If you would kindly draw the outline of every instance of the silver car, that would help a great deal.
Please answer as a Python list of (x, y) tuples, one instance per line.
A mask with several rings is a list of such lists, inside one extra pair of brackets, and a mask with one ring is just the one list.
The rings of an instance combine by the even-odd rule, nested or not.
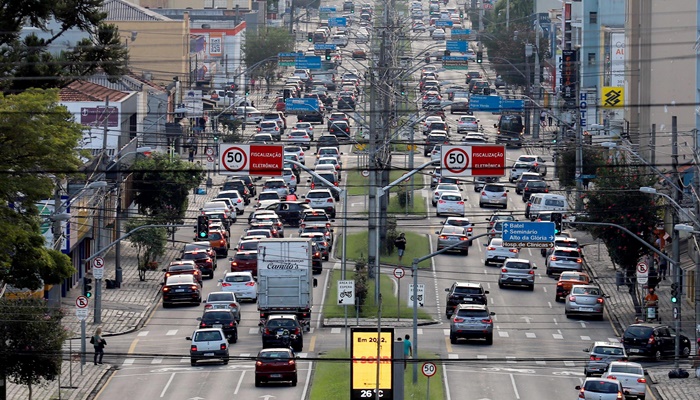
[(519, 248), (507, 248), (502, 246), (503, 242), (502, 238), (492, 238), (488, 244), (484, 244), (487, 248), (484, 262), (485, 266), (489, 266), (493, 263), (502, 263), (511, 258), (517, 258), (519, 254)]
[(623, 398), (624, 394), (622, 386), (620, 382), (612, 379), (592, 378), (587, 378), (582, 385), (575, 386), (575, 389), (579, 391), (578, 399), (593, 400), (619, 400)]
[(546, 258), (546, 274), (549, 276), (560, 273), (564, 271), (582, 271), (582, 258), (579, 249), (566, 247), (555, 247), (551, 254)]
[(458, 251), (465, 255), (469, 254), (468, 236), (466, 230), (466, 228), (458, 226), (444, 225), (441, 230), (434, 232), (438, 235), (437, 246), (437, 250), (462, 242), (465, 244), (451, 249), (451, 251)]
[(206, 299), (202, 301), (205, 309), (228, 309), (232, 311), (237, 322), (239, 324), (241, 319), (240, 310), (240, 304), (232, 291), (221, 291), (217, 292), (213, 292), (209, 293)]
[(628, 392), (628, 395), (637, 398), (642, 399), (646, 397), (646, 381), (645, 372), (641, 364), (633, 362), (613, 361), (609, 365), (606, 371), (601, 377), (607, 379), (612, 379), (613, 377), (621, 383), (624, 391)]
[(507, 285), (518, 286), (526, 286), (530, 291), (534, 291), (535, 281), (535, 270), (537, 267), (532, 264), (529, 260), (516, 258), (511, 258), (504, 261), (500, 274), (498, 282), (499, 288), (502, 288)]
[(510, 191), (502, 184), (490, 183), (485, 185), (481, 191), (479, 202), (479, 207), (483, 209), (486, 205), (493, 206), (501, 206), (504, 210), (507, 209), (508, 203), (508, 198), (507, 193)]
[(605, 297), (599, 287), (591, 285), (574, 285), (566, 298), (565, 309), (565, 314), (567, 318), (571, 318), (574, 315), (579, 315), (592, 316), (602, 320), (604, 311)]
[(459, 186), (455, 184), (438, 184), (433, 192), (432, 205), (436, 206), (438, 201), (442, 194), (442, 193), (447, 191), (452, 192), (462, 192)]
[(493, 344), (493, 321), (492, 316), (496, 314), (490, 311), (486, 305), (474, 304), (459, 304), (455, 309), (450, 321), (450, 340), (451, 344), (456, 344), (459, 339), (485, 338), (487, 345)]
[(511, 168), (509, 175), (509, 182), (513, 183), (514, 182), (519, 179), (521, 175), (525, 172), (529, 172), (531, 168), (531, 164), (523, 162), (515, 162)]
[(623, 344), (618, 342), (604, 342), (594, 342), (592, 346), (583, 350), (586, 353), (588, 353), (589, 357), (584, 368), (584, 373), (586, 377), (596, 374), (603, 375), (611, 362), (616, 361), (626, 361), (628, 357), (625, 351)]

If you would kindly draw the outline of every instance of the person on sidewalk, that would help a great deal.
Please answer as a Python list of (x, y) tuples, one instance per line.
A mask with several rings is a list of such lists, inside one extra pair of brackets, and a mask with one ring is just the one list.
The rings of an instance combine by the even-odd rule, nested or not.
[(410, 340), (410, 335), (406, 334), (403, 342), (404, 354), (404, 369), (406, 369), (408, 359), (413, 357), (412, 346), (412, 344)]
[(398, 251), (398, 260), (400, 264), (405, 251), (407, 241), (405, 237), (405, 233), (400, 233), (400, 235), (395, 240), (394, 244)]
[(668, 263), (665, 257), (660, 257), (659, 262), (659, 279), (661, 280), (665, 280), (666, 278), (667, 271), (668, 267)]
[(553, 124), (553, 120), (552, 111), (550, 107), (548, 114), (548, 125), (550, 128)]
[(191, 146), (188, 150), (188, 161), (192, 163), (194, 162), (195, 152), (194, 147)]
[(102, 360), (104, 355), (104, 347), (106, 346), (106, 342), (102, 335), (102, 328), (97, 328), (94, 334), (91, 338), (90, 342), (94, 347), (94, 365), (103, 364)]
[(546, 125), (546, 119), (547, 115), (546, 111), (542, 110), (540, 116), (540, 125), (543, 129)]

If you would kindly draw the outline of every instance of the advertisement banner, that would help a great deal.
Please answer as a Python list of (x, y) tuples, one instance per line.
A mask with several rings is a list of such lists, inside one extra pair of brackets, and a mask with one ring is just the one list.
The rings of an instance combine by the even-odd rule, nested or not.
[(577, 51), (573, 50), (562, 50), (562, 74), (560, 80), (560, 90), (562, 98), (566, 100), (571, 100), (576, 98), (576, 89), (578, 76), (577, 59)]
[(624, 107), (624, 87), (605, 86), (602, 88), (601, 107)]
[(625, 73), (625, 36), (624, 32), (619, 32), (617, 33), (611, 33), (610, 47), (611, 45), (610, 54), (611, 87), (624, 87)]
[[(378, 390), (378, 398), (383, 399), (393, 399), (393, 352), (394, 330), (390, 328), (382, 328), (380, 333), (374, 328), (353, 328), (351, 332), (351, 355), (352, 359), (351, 368), (351, 400), (358, 400), (375, 398), (375, 390)], [(379, 368), (379, 382), (377, 382), (377, 368)], [(376, 361), (379, 352), (379, 363)]]

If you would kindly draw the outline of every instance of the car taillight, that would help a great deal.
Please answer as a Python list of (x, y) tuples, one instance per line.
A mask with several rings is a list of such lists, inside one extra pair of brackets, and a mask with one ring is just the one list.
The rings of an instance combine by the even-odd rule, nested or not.
[(221, 286), (223, 287), (227, 287), (232, 286), (231, 284), (226, 282), (222, 282)]
[(506, 273), (508, 272), (507, 268), (502, 268), (501, 272)]
[(200, 328), (206, 328), (207, 325), (206, 322), (202, 322), (204, 321), (200, 322)]
[(233, 321), (232, 320), (229, 324), (230, 328), (231, 327), (235, 326), (235, 322)]
[(462, 201), (460, 201), (456, 204), (460, 205), (464, 205), (464, 202)]
[(574, 302), (576, 301), (576, 297), (574, 296), (570, 296), (569, 299), (570, 302)]
[(555, 256), (551, 256), (550, 259), (550, 261), (557, 261), (557, 257)]
[(502, 196), (503, 197), (507, 197), (507, 192), (504, 192)]
[(547, 189), (545, 189), (544, 192), (547, 193), (550, 191)]
[(229, 308), (233, 309), (237, 309), (239, 307), (234, 303), (230, 303), (229, 306)]
[(460, 240), (463, 241), (470, 240), (466, 237), (460, 237)]
[(519, 249), (515, 248), (511, 248), (510, 247), (509, 252), (516, 253), (520, 252), (519, 251)]
[(171, 290), (170, 289), (169, 287), (163, 287), (163, 292), (167, 292)]
[(255, 282), (248, 282), (244, 285), (247, 286), (251, 287), (255, 285)]
[(220, 346), (220, 350), (226, 350), (226, 348), (227, 348), (225, 343), (222, 343)]
[(199, 287), (195, 285), (191, 285), (191, 290), (197, 290), (198, 288)]
[(482, 191), (481, 194), (481, 196), (486, 196), (486, 192)]
[(623, 393), (619, 391), (618, 390), (617, 399), (618, 400), (623, 400), (624, 398)]
[(439, 196), (441, 194), (439, 192), (435, 192), (434, 194), (435, 196)]
[(439, 236), (439, 239), (444, 240), (448, 239), (447, 238), (447, 236), (443, 235)]
[(531, 204), (533, 203), (529, 202), (528, 202), (526, 206), (529, 207), (531, 207)]
[(196, 352), (197, 350), (197, 346), (195, 345), (191, 345), (191, 351)]
[(316, 252), (314, 256), (316, 257), (320, 257), (320, 252)]
[(166, 278), (171, 276), (172, 275), (168, 272), (167, 274), (166, 272)]
[(492, 319), (488, 318), (490, 319), (482, 319), (481, 322), (484, 323), (490, 324), (492, 323)]
[(298, 335), (301, 334), (300, 328), (295, 328), (294, 334)]
[(597, 303), (603, 304), (604, 303), (604, 299), (602, 298), (598, 298), (597, 301)]
[(240, 199), (241, 198), (237, 199), (237, 203), (241, 203), (243, 201)]
[(204, 308), (206, 309), (210, 309), (214, 307), (210, 304), (206, 304)]
[(445, 204), (446, 202), (442, 200), (439, 200), (438, 203), (441, 204)]
[(295, 365), (295, 360), (289, 360), (288, 363), (288, 365)]
[(263, 365), (261, 361), (256, 361), (256, 366), (262, 366)]
[(648, 344), (653, 344), (655, 343), (655, 339), (654, 335), (651, 335), (648, 340)]
[(465, 321), (464, 318), (459, 317), (455, 317), (453, 322), (460, 323)]
[(585, 399), (585, 395), (584, 388), (581, 388), (579, 392), (579, 394), (578, 398), (581, 399)]
[(492, 246), (491, 246), (487, 247), (488, 252), (489, 251), (493, 251), (497, 249), (496, 248)]
[(467, 229), (468, 232), (472, 232), (473, 231), (473, 227), (472, 229), (471, 227)]
[(528, 273), (528, 274), (533, 275), (534, 275), (534, 270), (530, 270)]
[(525, 191), (529, 191), (531, 189), (527, 187), (524, 188)]
[(311, 189), (314, 189), (315, 187), (315, 183), (311, 183)]
[(306, 204), (307, 203), (310, 203), (312, 201), (309, 199), (305, 199)]
[(563, 283), (562, 282), (558, 282), (557, 285), (559, 287), (563, 287)]
[(575, 261), (578, 263), (582, 263), (582, 259), (580, 258), (579, 258)]
[(645, 378), (638, 378), (637, 381), (638, 383), (642, 383), (645, 384), (647, 382)]

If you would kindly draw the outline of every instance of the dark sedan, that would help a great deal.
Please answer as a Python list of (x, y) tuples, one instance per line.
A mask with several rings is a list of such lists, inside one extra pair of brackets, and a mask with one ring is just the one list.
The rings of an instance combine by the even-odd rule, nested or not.
[(199, 305), (202, 299), (201, 294), (201, 287), (198, 283), (193, 275), (175, 275), (167, 278), (162, 288), (162, 299), (164, 308), (176, 303), (187, 303)]

